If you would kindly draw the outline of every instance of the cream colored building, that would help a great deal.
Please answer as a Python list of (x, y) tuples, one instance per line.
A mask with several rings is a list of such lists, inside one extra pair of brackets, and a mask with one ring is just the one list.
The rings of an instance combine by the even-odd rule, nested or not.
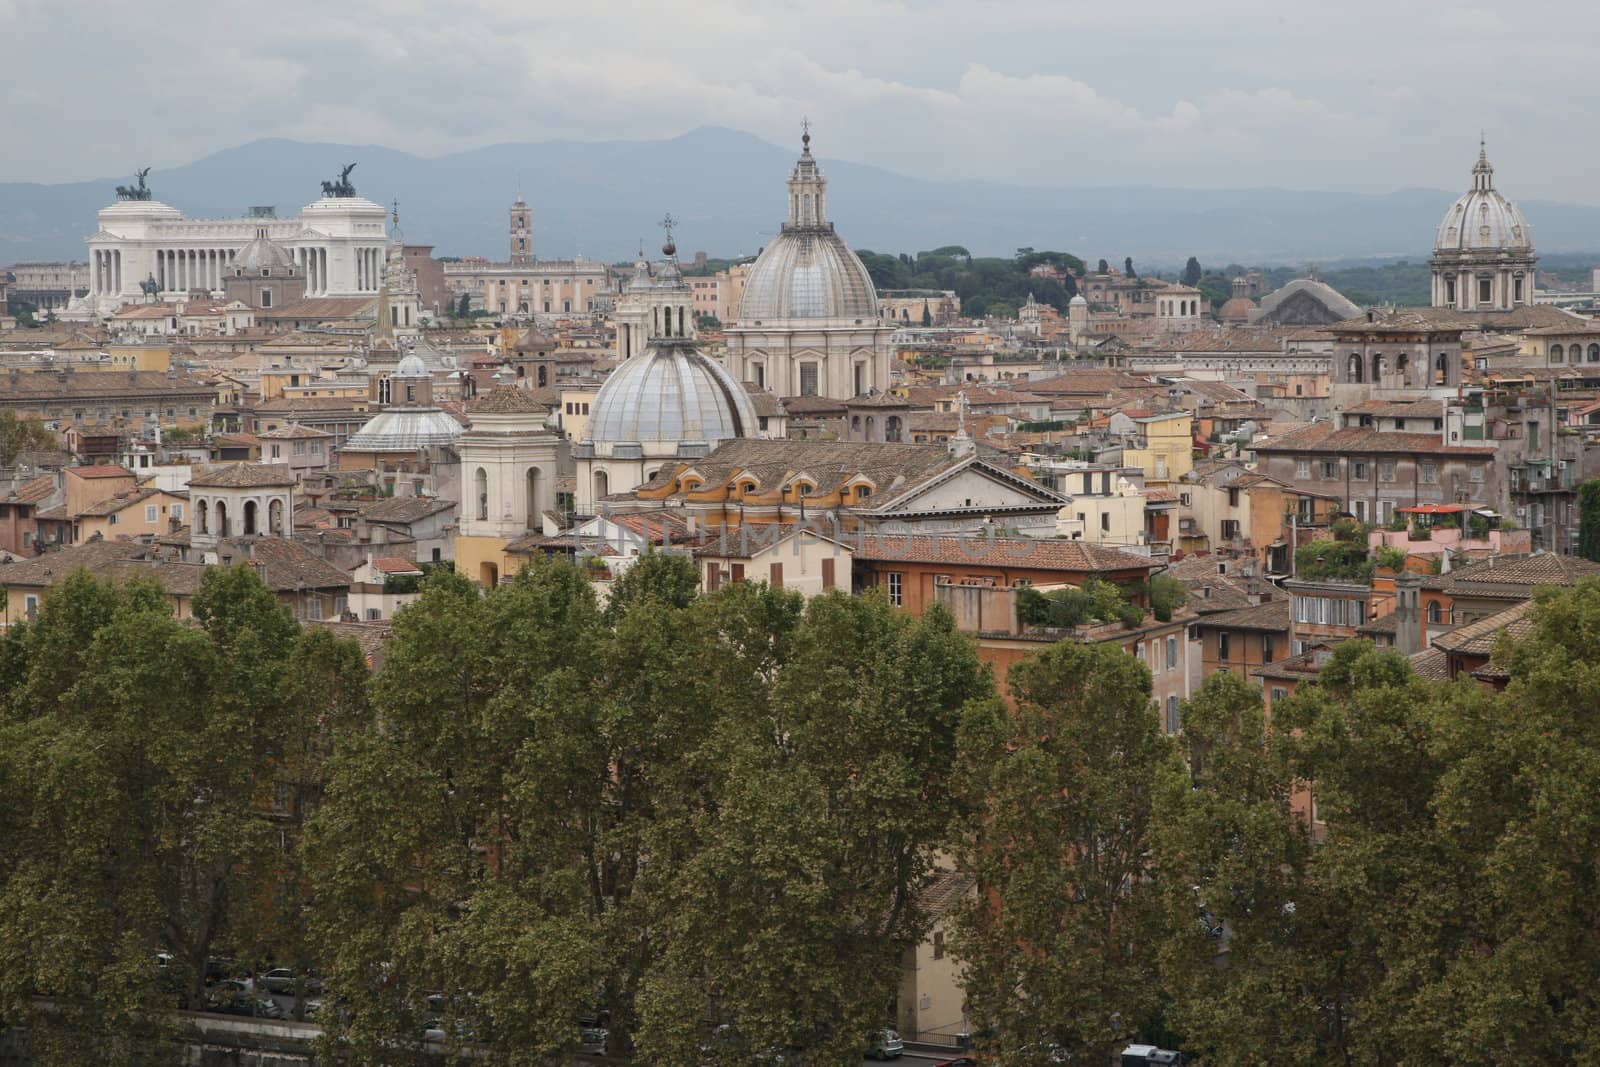
[(510, 212), (509, 240), (510, 260), (496, 263), (480, 256), (442, 264), (445, 285), (454, 301), (467, 294), (473, 305), (492, 314), (530, 317), (586, 314), (610, 306), (612, 280), (609, 265), (580, 257), (570, 260), (539, 260), (533, 255), (532, 212), (519, 195)]
[(1124, 449), (1123, 465), (1140, 467), (1145, 473), (1145, 485), (1150, 486), (1166, 486), (1181, 480), (1193, 468), (1192, 416), (1186, 411), (1132, 419), (1138, 438), (1137, 444)]
[(735, 528), (723, 527), (716, 538), (695, 552), (703, 587), (709, 593), (732, 581), (763, 581), (773, 588), (783, 588), (801, 593), (807, 599), (835, 589), (851, 592), (853, 554), (847, 542), (820, 536), (809, 530), (788, 528), (778, 524), (748, 524)]
[(500, 384), (467, 408), (473, 427), (455, 440), (455, 449), (460, 458), (462, 495), (454, 553), (457, 572), (485, 586), (493, 586), (518, 568), (507, 564), (506, 545), (518, 537), (543, 531), (543, 513), (554, 507), (559, 441), (545, 426), (546, 409), (525, 390)]
[(697, 276), (688, 279), (693, 295), (693, 311), (698, 316), (708, 316), (726, 325), (737, 317), (739, 304), (744, 292), (746, 278), (752, 264), (744, 263), (735, 265), (709, 276)]
[(959, 965), (950, 950), (952, 912), (974, 896), (976, 880), (969, 874), (951, 870), (937, 872), (932, 883), (923, 891), (921, 902), (930, 920), (929, 931), (920, 943), (903, 954), (897, 1001), (897, 1028), (904, 1039), (954, 1045), (970, 1031)]

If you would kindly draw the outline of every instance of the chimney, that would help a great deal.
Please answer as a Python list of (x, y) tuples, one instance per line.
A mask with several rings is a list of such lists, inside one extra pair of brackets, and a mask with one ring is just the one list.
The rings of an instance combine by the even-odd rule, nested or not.
[(1423, 576), (1410, 571), (1403, 571), (1395, 577), (1396, 595), (1396, 628), (1395, 649), (1402, 654), (1410, 655), (1422, 650), (1424, 642), (1420, 604), (1420, 592)]

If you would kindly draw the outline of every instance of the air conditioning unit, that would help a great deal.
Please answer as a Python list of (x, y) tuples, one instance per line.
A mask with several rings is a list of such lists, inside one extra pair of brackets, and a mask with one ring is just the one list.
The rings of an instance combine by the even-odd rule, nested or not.
[(1524, 505), (1517, 505), (1514, 510), (1516, 518), (1522, 518), (1526, 517), (1527, 511), (1527, 507)]

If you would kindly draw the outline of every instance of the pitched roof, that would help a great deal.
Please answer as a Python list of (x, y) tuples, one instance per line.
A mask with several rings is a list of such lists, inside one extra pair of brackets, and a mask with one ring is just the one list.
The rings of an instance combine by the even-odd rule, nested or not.
[[(100, 578), (122, 581), (151, 576), (160, 581), (170, 594), (191, 597), (198, 589), (208, 564), (176, 560), (170, 548), (131, 541), (95, 541), (50, 552), (23, 562), (0, 566), (0, 586), (49, 587), (80, 567)], [(342, 571), (295, 543), (276, 538), (246, 538), (219, 542), (219, 555), (230, 562), (254, 564), (267, 588), (282, 592), (310, 589), (348, 589), (350, 579)]]
[(932, 879), (918, 894), (918, 902), (924, 913), (929, 919), (936, 920), (942, 917), (974, 891), (976, 884), (976, 877), (970, 873), (953, 870), (938, 871)]
[(1543, 552), (1527, 555), (1497, 556), (1442, 574), (1424, 578), (1423, 588), (1448, 594), (1455, 597), (1521, 600), (1530, 598), (1534, 588), (1541, 586), (1573, 586), (1582, 578), (1600, 575), (1600, 565), (1580, 558)]
[(1533, 632), (1536, 625), (1530, 614), (1534, 602), (1530, 599), (1495, 614), (1436, 636), (1432, 642), (1433, 647), (1448, 653), (1477, 656), (1491, 655), (1496, 640), (1501, 632), (1506, 632), (1515, 640), (1520, 640)]
[(280, 440), (327, 438), (335, 436), (328, 432), (304, 426), (298, 423), (292, 422), (279, 428), (262, 432), (256, 435), (257, 439)]
[(466, 410), (470, 413), (501, 414), (541, 414), (549, 411), (549, 406), (541, 403), (527, 390), (511, 386), (496, 386), (469, 403)]
[(1287, 633), (1291, 624), (1290, 603), (1289, 598), (1281, 598), (1260, 604), (1232, 610), (1207, 614), (1196, 620), (1195, 625), (1209, 628), (1277, 633)]
[(435, 497), (422, 497), (410, 496), (387, 498), (363, 505), (357, 510), (361, 517), (373, 522), (388, 523), (410, 523), (442, 512), (454, 510), (455, 502)]
[(422, 574), (423, 573), (414, 561), (400, 557), (381, 557), (370, 560), (373, 569), (383, 574), (404, 575)]
[(1255, 443), (1252, 447), (1258, 453), (1290, 452), (1327, 453), (1430, 454), (1457, 456), (1465, 458), (1488, 458), (1495, 454), (1495, 448), (1444, 444), (1437, 433), (1418, 433), (1357, 428), (1336, 429), (1332, 424), (1312, 422)]
[(1421, 678), (1438, 681), (1450, 681), (1448, 654), (1436, 648), (1430, 648), (1408, 656), (1414, 674)]
[(86, 506), (76, 513), (75, 518), (87, 518), (104, 517), (118, 513), (151, 497), (162, 494), (164, 490), (154, 487), (132, 489), (112, 496)]
[(292, 469), (288, 465), (235, 462), (205, 466), (190, 478), (190, 487), (223, 488), (242, 488), (275, 487), (295, 484), (296, 479)]
[(1089, 574), (1132, 570), (1155, 571), (1162, 565), (1148, 557), (1081, 541), (1019, 537), (988, 537), (981, 534), (916, 535), (902, 534), (863, 535), (855, 541), (855, 558), (869, 561), (1005, 567)]
[(66, 468), (67, 473), (82, 479), (90, 480), (112, 478), (134, 478), (133, 472), (123, 467), (116, 465), (95, 465)]
[(26, 504), (37, 504), (50, 497), (55, 490), (55, 478), (50, 475), (40, 475), (21, 484), (11, 491), (7, 498), (8, 502)]

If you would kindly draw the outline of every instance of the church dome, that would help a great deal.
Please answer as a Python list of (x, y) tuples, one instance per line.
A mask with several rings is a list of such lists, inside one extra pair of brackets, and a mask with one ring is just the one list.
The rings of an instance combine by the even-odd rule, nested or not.
[(789, 218), (776, 239), (766, 246), (748, 272), (738, 313), (741, 324), (793, 319), (826, 319), (876, 321), (878, 314), (877, 294), (868, 271), (852, 250), (837, 236), (825, 212), (826, 181), (809, 151), (809, 133), (805, 134), (803, 152), (789, 179)]
[(417, 354), (408, 354), (399, 361), (391, 376), (395, 378), (428, 378), (432, 376), (424, 362)]
[(412, 408), (398, 407), (381, 411), (347, 439), (340, 451), (348, 453), (413, 453), (423, 448), (454, 443), (463, 434), (463, 427), (453, 418), (438, 408)]
[(1520, 209), (1493, 187), (1493, 169), (1486, 157), (1486, 151), (1480, 147), (1480, 154), (1473, 170), (1473, 187), (1456, 201), (1446, 213), (1437, 230), (1435, 252), (1467, 252), (1505, 250), (1524, 252), (1532, 250), (1531, 231)]
[(594, 401), (583, 444), (592, 447), (595, 456), (618, 458), (652, 458), (701, 455), (723, 440), (756, 435), (757, 416), (744, 388), (721, 364), (698, 351), (692, 343), (658, 338), (646, 351), (620, 364), (606, 379)]
[(290, 251), (270, 238), (265, 227), (258, 227), (256, 237), (237, 253), (231, 264), (236, 271), (248, 276), (262, 276), (261, 271), (270, 271), (272, 276), (291, 276), (296, 268), (294, 256)]

